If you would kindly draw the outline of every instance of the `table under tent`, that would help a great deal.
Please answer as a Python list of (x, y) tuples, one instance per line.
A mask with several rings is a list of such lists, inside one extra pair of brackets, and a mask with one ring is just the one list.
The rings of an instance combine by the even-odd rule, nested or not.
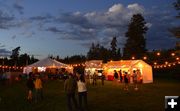
[(37, 62), (32, 64), (25, 67), (24, 66), (23, 73), (28, 74), (31, 72), (34, 73), (44, 72), (54, 74), (60, 73), (58, 72), (62, 71), (73, 72), (73, 67), (71, 67), (71, 66), (60, 62), (50, 58), (47, 58), (43, 59)]
[(133, 70), (139, 70), (141, 75), (142, 83), (152, 83), (153, 81), (152, 67), (148, 64), (142, 60), (121, 60), (119, 61), (111, 61), (104, 65), (103, 69), (104, 69), (105, 74), (108, 80), (113, 80), (114, 78), (114, 71), (116, 70), (117, 72), (121, 70), (121, 71), (124, 75), (124, 72), (127, 72), (131, 77), (131, 75), (133, 72)]

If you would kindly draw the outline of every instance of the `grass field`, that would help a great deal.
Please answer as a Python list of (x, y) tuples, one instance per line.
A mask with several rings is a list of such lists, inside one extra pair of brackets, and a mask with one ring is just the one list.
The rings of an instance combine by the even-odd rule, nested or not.
[[(180, 83), (178, 80), (166, 79), (155, 78), (154, 83), (150, 84), (143, 84), (139, 85), (140, 89), (139, 91), (134, 91), (132, 85), (130, 85), (130, 90), (128, 91), (124, 91), (123, 89), (124, 85), (122, 84), (115, 84), (111, 81), (106, 81), (104, 86), (103, 87), (100, 83), (96, 86), (88, 85), (88, 101), (89, 111), (164, 111), (164, 96), (167, 95), (180, 95)], [(44, 83), (44, 88), (43, 90), (45, 99), (36, 103), (28, 103), (26, 100), (26, 95), (27, 91), (25, 83), (25, 81), (21, 81), (8, 86), (4, 85), (0, 85), (0, 111), (67, 111), (65, 94), (63, 91), (63, 81), (59, 80), (51, 80), (49, 81)]]

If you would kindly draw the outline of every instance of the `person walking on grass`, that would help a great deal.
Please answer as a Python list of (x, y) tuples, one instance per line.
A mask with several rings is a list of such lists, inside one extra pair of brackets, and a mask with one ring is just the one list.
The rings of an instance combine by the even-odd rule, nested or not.
[(28, 90), (27, 100), (30, 102), (32, 102), (33, 98), (33, 93), (34, 85), (32, 76), (32, 72), (31, 74), (30, 72), (29, 77), (26, 84), (28, 89)]
[[(84, 111), (87, 110), (87, 90), (85, 81), (84, 74), (83, 76), (82, 74), (78, 76), (77, 87), (78, 85), (78, 92), (79, 106), (80, 111)], [(83, 102), (84, 104), (84, 109), (83, 106)]]
[(66, 94), (67, 101), (67, 105), (68, 111), (73, 111), (73, 108), (72, 107), (74, 103), (75, 108), (78, 109), (78, 107), (75, 95), (76, 90), (77, 86), (77, 82), (75, 78), (74, 78), (72, 73), (71, 72), (68, 76), (68, 77), (65, 81), (64, 86), (64, 90)]

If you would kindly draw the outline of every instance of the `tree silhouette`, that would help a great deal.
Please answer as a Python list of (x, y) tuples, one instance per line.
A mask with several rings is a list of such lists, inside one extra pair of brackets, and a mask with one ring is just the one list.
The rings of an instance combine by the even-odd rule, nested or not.
[(129, 25), (128, 26), (128, 30), (125, 34), (125, 35), (127, 38), (127, 40), (124, 47), (123, 55), (124, 59), (129, 59), (132, 57), (130, 56), (134, 56), (138, 59), (141, 58), (146, 51), (146, 46), (145, 37), (144, 37), (146, 32), (148, 29), (146, 25), (146, 23), (142, 15), (140, 14), (135, 14), (131, 19), (131, 21)]
[[(174, 27), (168, 30), (174, 35), (174, 37), (179, 38), (180, 38), (180, 26), (176, 26), (178, 27)], [(173, 4), (175, 8), (178, 12), (178, 15), (176, 17), (178, 20), (180, 17), (180, 11), (179, 13), (180, 9), (180, 0), (176, 0)], [(176, 43), (176, 49), (179, 50), (180, 50), (180, 43), (178, 40)]]
[(110, 59), (113, 60), (119, 60), (121, 57), (121, 53), (119, 47), (117, 50), (117, 38), (115, 37), (113, 37), (111, 43), (111, 49), (110, 53), (111, 51), (110, 56), (111, 56)]
[(12, 54), (11, 57), (14, 61), (14, 64), (16, 67), (18, 58), (19, 55), (20, 47), (21, 46), (17, 47), (16, 48), (12, 50)]

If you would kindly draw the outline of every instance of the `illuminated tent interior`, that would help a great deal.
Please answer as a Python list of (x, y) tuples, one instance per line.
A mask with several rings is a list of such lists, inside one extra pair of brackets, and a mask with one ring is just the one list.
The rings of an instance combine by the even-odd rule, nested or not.
[(114, 74), (114, 70), (118, 71), (121, 70), (123, 72), (128, 72), (128, 74), (132, 74), (133, 70), (135, 70), (139, 69), (142, 77), (143, 83), (152, 83), (153, 81), (152, 67), (148, 64), (145, 62), (141, 60), (122, 60), (120, 61), (111, 61), (106, 64), (105, 64), (103, 68), (104, 68), (105, 75), (108, 77), (109, 76), (113, 76)]
[[(96, 70), (98, 71), (98, 72), (103, 70), (103, 67), (102, 60), (89, 60), (91, 61), (86, 61), (85, 64), (85, 74), (88, 74), (93, 75)], [(98, 73), (99, 76), (101, 76), (101, 73)]]
[(24, 66), (23, 73), (29, 74), (31, 72), (43, 72), (47, 71), (52, 73), (56, 73), (57, 69), (59, 69), (63, 68), (67, 70), (68, 72), (72, 72), (73, 71), (73, 67), (70, 66), (66, 64), (62, 63), (50, 58), (47, 58), (43, 59), (37, 62), (32, 64), (25, 67)]

